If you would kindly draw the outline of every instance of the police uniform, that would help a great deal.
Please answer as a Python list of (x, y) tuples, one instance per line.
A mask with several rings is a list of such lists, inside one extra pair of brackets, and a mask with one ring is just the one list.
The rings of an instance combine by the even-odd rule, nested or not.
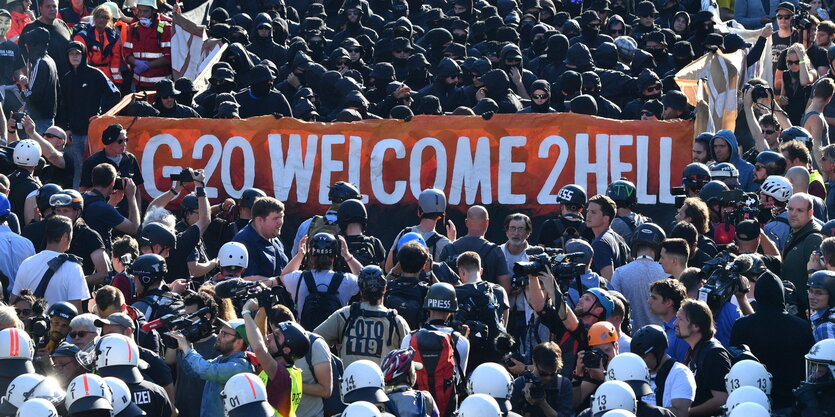
[(165, 390), (160, 386), (145, 380), (132, 384), (128, 384), (134, 403), (141, 408), (145, 412), (147, 416), (152, 416), (167, 417), (171, 415), (173, 407), (169, 398)]

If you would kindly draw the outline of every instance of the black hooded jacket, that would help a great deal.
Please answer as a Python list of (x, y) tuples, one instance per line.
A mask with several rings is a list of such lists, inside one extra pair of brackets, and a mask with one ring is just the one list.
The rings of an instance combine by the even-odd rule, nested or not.
[(730, 345), (735, 346), (747, 344), (754, 355), (764, 364), (773, 377), (772, 398), (774, 407), (778, 409), (791, 406), (794, 401), (792, 390), (797, 387), (804, 378), (805, 361), (804, 357), (815, 343), (811, 329), (808, 322), (786, 312), (784, 289), (781, 279), (767, 271), (757, 279), (754, 294), (757, 301), (757, 308), (754, 314), (738, 319), (733, 326), (730, 338)]
[(73, 134), (83, 135), (87, 134), (90, 117), (103, 113), (116, 104), (120, 98), (119, 90), (109, 80), (102, 71), (87, 64), (87, 53), (85, 45), (79, 42), (74, 41), (69, 43), (68, 50), (75, 49), (81, 51), (81, 64), (76, 68), (71, 70), (61, 78), (61, 93), (60, 102), (62, 111), (58, 114), (62, 117), (57, 123), (66, 129), (71, 130)]
[(446, 77), (453, 75), (460, 75), (462, 72), (457, 63), (451, 59), (446, 57), (441, 60), (437, 67), (434, 82), (420, 90), (419, 97), (414, 98), (416, 102), (419, 102), (419, 98), (428, 95), (432, 95), (436, 97), (440, 100), (444, 112), (451, 112), (456, 108), (463, 105), (467, 105), (466, 97), (464, 97), (463, 88), (445, 83)]
[[(261, 59), (266, 59), (271, 61), (277, 65), (283, 64), (287, 58), (287, 49), (274, 41), (272, 33), (273, 29), (271, 28), (269, 37), (262, 37), (257, 35), (257, 29), (255, 34), (251, 39), (251, 43), (245, 48), (250, 52), (256, 55)], [(265, 13), (260, 13), (255, 20), (255, 25), (265, 22), (272, 24), (269, 16)]]
[(504, 71), (496, 69), (490, 71), (481, 77), (481, 81), (485, 84), (484, 86), (487, 90), (486, 97), (495, 101), (499, 105), (498, 113), (515, 113), (522, 109), (522, 104), (518, 97), (514, 94), (510, 88), (511, 84), (509, 79)]
[(552, 113), (557, 111), (550, 106), (551, 100), (551, 84), (544, 80), (537, 80), (533, 83), (529, 94), (532, 96), (536, 90), (541, 90), (546, 91), (550, 99), (541, 105), (537, 105), (532, 99), (530, 105), (518, 111), (518, 113)]
[[(556, 34), (549, 38), (547, 44), (546, 53), (544, 57), (539, 57), (531, 63), (532, 68), (537, 68), (541, 66), (540, 78), (544, 79), (553, 84), (557, 83), (560, 76), (566, 70), (565, 63), (565, 59), (569, 44), (568, 39), (563, 34)], [(540, 63), (539, 61), (545, 61)]]

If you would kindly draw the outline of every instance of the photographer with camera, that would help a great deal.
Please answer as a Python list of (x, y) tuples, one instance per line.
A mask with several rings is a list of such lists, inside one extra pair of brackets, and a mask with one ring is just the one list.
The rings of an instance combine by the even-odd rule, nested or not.
[(557, 194), (556, 199), (558, 214), (555, 218), (547, 220), (543, 224), (539, 232), (538, 245), (553, 248), (565, 248), (565, 243), (574, 238), (582, 238), (586, 229), (585, 220), (581, 213), (585, 208), (587, 196), (585, 191), (580, 185), (570, 184), (561, 188)]
[(543, 342), (533, 347), (531, 355), (532, 361), (531, 369), (513, 381), (510, 402), (514, 411), (522, 415), (534, 417), (544, 417), (567, 416), (572, 415), (572, 397), (571, 383), (569, 379), (559, 374), (563, 366), (560, 346), (553, 342)]
[(714, 322), (710, 307), (702, 301), (685, 300), (677, 313), (675, 325), (677, 337), (688, 343), (690, 349), (684, 363), (693, 372), (696, 383), (696, 390), (695, 397), (690, 409), (690, 416), (711, 416), (719, 414), (728, 396), (724, 380), (725, 375), (730, 371), (731, 361), (728, 351), (714, 338), (715, 332)]
[[(130, 196), (135, 194), (137, 187), (132, 179), (118, 176), (115, 168), (110, 163), (102, 163), (91, 168), (90, 181), (90, 186), (83, 195), (84, 201), (83, 219), (94, 231), (98, 232), (104, 242), (106, 250), (110, 252), (112, 233), (114, 229), (120, 232), (131, 235), (136, 234), (140, 224), (140, 212), (138, 201), (133, 198), (125, 198), (126, 195)], [(128, 214), (127, 218), (113, 206), (122, 201), (128, 201)], [(91, 160), (87, 159), (85, 164)]]
[(67, 302), (58, 302), (51, 305), (45, 314), (49, 320), (48, 326), (38, 326), (37, 332), (33, 330), (30, 334), (32, 337), (35, 349), (34, 361), (40, 369), (49, 369), (51, 365), (50, 355), (55, 351), (60, 344), (64, 343), (70, 331), (70, 321), (78, 315), (78, 311), (75, 306)]
[(127, 132), (121, 124), (111, 124), (102, 132), (101, 141), (104, 146), (102, 150), (91, 155), (83, 162), (81, 169), (80, 187), (82, 191), (89, 191), (89, 189), (98, 187), (92, 169), (103, 163), (113, 166), (117, 173), (116, 177), (129, 179), (137, 186), (130, 189), (124, 188), (124, 200), (118, 201), (117, 210), (124, 216), (129, 217), (131, 203), (135, 203), (139, 206), (140, 196), (136, 189), (145, 183), (136, 156), (127, 151), (128, 139)]
[(328, 200), (332, 203), (324, 215), (316, 215), (302, 222), (297, 229), (294, 239), (294, 245), (291, 251), (292, 256), (295, 257), (302, 246), (301, 241), (304, 236), (311, 238), (316, 234), (320, 232), (325, 232), (335, 235), (339, 234), (340, 229), (337, 223), (337, 212), (341, 203), (350, 199), (361, 200), (362, 196), (358, 188), (349, 182), (339, 181), (329, 187), (328, 194)]
[(133, 278), (133, 284), (139, 300), (132, 305), (148, 320), (152, 321), (170, 313), (179, 313), (183, 308), (182, 297), (177, 293), (172, 291), (163, 281), (168, 272), (166, 260), (162, 256), (152, 253), (139, 256), (128, 268), (128, 272)]
[(181, 331), (174, 331), (166, 334), (177, 340), (178, 358), (178, 367), (184, 374), (199, 378), (205, 381), (201, 396), (200, 415), (205, 417), (221, 415), (223, 411), (223, 403), (220, 395), (227, 380), (237, 374), (244, 372), (254, 372), (256, 368), (247, 357), (246, 351), (249, 344), (245, 327), (244, 321), (240, 319), (225, 322), (217, 320), (223, 324), (219, 327), (214, 347), (220, 355), (208, 360), (195, 350), (192, 344)]
[(619, 333), (613, 324), (607, 321), (601, 321), (591, 325), (587, 331), (586, 348), (578, 351), (576, 365), (572, 376), (573, 382), (573, 405), (575, 410), (581, 410), (587, 408), (589, 398), (597, 388), (605, 380), (608, 363), (619, 353), (618, 346)]
[(451, 220), (446, 220), (445, 224), (447, 236), (437, 233), (435, 229), (439, 220), (444, 221), (447, 204), (446, 196), (443, 191), (435, 188), (426, 188), (418, 195), (418, 211), (420, 218), (419, 224), (405, 229), (397, 235), (386, 259), (385, 269), (389, 272), (397, 261), (397, 250), (403, 236), (408, 233), (418, 233), (424, 241), (432, 258), (443, 262), (442, 249), (457, 237), (457, 230)]

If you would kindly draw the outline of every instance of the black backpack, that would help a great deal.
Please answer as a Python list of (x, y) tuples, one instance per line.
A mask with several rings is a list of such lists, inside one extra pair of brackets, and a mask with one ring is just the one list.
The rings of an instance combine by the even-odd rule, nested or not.
[(399, 279), (388, 282), (384, 300), (384, 306), (391, 309), (395, 309), (407, 322), (411, 329), (419, 328), (424, 319), (424, 315), (422, 305), (429, 287), (427, 283), (422, 281), (412, 281), (406, 282)]
[(561, 216), (556, 219), (556, 226), (558, 238), (552, 242), (552, 247), (564, 249), (566, 244), (569, 240), (582, 238), (582, 234), (586, 228), (584, 220), (581, 218), (575, 218), (571, 219)]
[(393, 309), (387, 311), (365, 310), (361, 308), (361, 303), (355, 302), (350, 305), (348, 316), (344, 327), (339, 338), (339, 344), (351, 343), (346, 341), (346, 334), (350, 337), (356, 337), (356, 335), (352, 335), (352, 329), (354, 329), (356, 322), (360, 317), (371, 318), (386, 318), (389, 326), (387, 345), (392, 345), (394, 334), (400, 335), (400, 330), (397, 325), (396, 317), (398, 316), (398, 312)]
[(381, 263), (377, 260), (383, 258), (383, 254), (375, 254), (374, 239), (367, 236), (363, 236), (363, 241), (352, 241), (347, 243), (349, 252), (355, 258), (364, 266), (373, 265), (378, 265)]
[(325, 292), (320, 292), (311, 271), (307, 270), (301, 274), (299, 283), (296, 290), (296, 295), (295, 299), (298, 300), (298, 292), (302, 284), (306, 285), (308, 292), (303, 307), (304, 314), (301, 317), (299, 322), (307, 331), (312, 331), (332, 314), (344, 306), (338, 297), (338, 290), (344, 278), (343, 274), (339, 272), (335, 272), (327, 289)]
[[(329, 416), (338, 414), (344, 411), (346, 405), (341, 401), (340, 383), (344, 370), (344, 365), (342, 359), (328, 351), (332, 373), (331, 390), (330, 398), (322, 398), (324, 409), (324, 415)], [(305, 357), (308, 366), (311, 370), (311, 373), (315, 382), (318, 383), (313, 367), (311, 356), (313, 352), (309, 352)], [(312, 347), (316, 340), (322, 337), (312, 332), (308, 332), (308, 338)]]
[[(463, 322), (471, 321), (479, 322), (486, 326), (489, 334), (478, 338), (492, 339), (505, 330), (501, 320), (500, 304), (493, 290), (493, 285), (485, 281), (480, 281), (474, 285), (464, 285), (455, 287), (459, 306), (458, 312), (455, 315), (456, 320)], [(471, 332), (474, 330), (471, 325)], [(471, 337), (475, 336), (471, 333)]]

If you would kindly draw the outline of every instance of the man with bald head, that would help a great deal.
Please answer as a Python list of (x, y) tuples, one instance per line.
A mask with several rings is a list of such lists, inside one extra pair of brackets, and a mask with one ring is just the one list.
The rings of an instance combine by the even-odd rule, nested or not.
[(489, 224), (489, 216), (486, 208), (476, 204), (468, 209), (465, 223), (468, 233), (443, 248), (440, 259), (445, 260), (456, 257), (464, 252), (471, 251), (478, 253), (481, 259), (484, 280), (501, 285), (510, 294), (510, 277), (503, 251), (495, 244), (484, 238)]
[(65, 131), (61, 128), (57, 126), (52, 126), (46, 129), (42, 135), (38, 134), (34, 122), (29, 115), (25, 115), (22, 121), (25, 130), (30, 139), (35, 140), (41, 147), (43, 157), (50, 163), (44, 169), (40, 171), (39, 177), (44, 184), (51, 183), (56, 184), (64, 188), (72, 188), (73, 184), (74, 167), (74, 163), (70, 154), (63, 151), (67, 142), (67, 136)]
[[(790, 168), (789, 168), (785, 175), (791, 184), (794, 194), (803, 193), (809, 193), (810, 181), (810, 175), (808, 170), (801, 166), (795, 166)], [(820, 198), (810, 194), (813, 201), (813, 206), (814, 216), (823, 222), (828, 221), (828, 215), (824, 201)]]
[[(783, 278), (792, 282), (796, 287), (799, 294), (806, 293), (808, 276), (806, 266), (812, 252), (819, 249), (822, 241), (821, 228), (813, 219), (813, 196), (805, 193), (795, 193), (789, 200), (787, 207), (788, 221), (792, 231), (788, 241), (782, 252), (783, 260)], [(808, 306), (806, 297), (797, 297), (799, 304), (799, 315), (805, 318), (805, 311)]]

